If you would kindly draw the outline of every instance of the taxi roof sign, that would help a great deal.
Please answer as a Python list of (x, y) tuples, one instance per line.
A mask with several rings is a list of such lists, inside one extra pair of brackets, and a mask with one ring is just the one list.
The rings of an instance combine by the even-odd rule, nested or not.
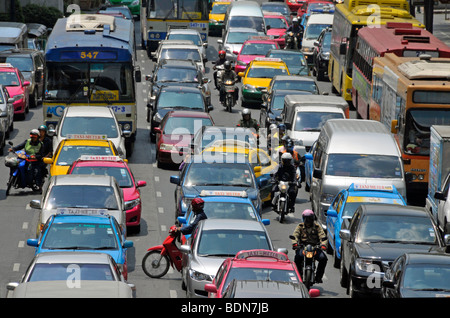
[(118, 156), (111, 156), (93, 155), (82, 155), (79, 159), (79, 160), (86, 161), (90, 161), (94, 160), (95, 161), (123, 161), (123, 159)]
[(266, 40), (270, 40), (273, 39), (269, 36), (249, 36), (248, 39), (248, 41)]
[(70, 215), (107, 215), (109, 210), (105, 209), (85, 208), (57, 208), (57, 214), (61, 214), (61, 215), (65, 214)]
[(252, 257), (272, 258), (275, 259), (282, 261), (288, 261), (288, 258), (286, 254), (279, 252), (268, 250), (258, 249), (254, 249), (256, 250), (245, 250), (241, 251), (236, 254), (235, 259), (246, 259)]
[(102, 135), (84, 134), (67, 134), (66, 137), (68, 139), (75, 139), (92, 140), (108, 140), (107, 135)]
[(5, 68), (9, 67), (11, 68), (15, 67), (11, 64), (9, 63), (0, 63), (0, 67)]
[(229, 196), (246, 198), (248, 196), (246, 191), (228, 191), (210, 190), (202, 190), (200, 194), (200, 196)]
[(272, 62), (282, 62), (282, 59), (280, 58), (273, 58), (261, 57), (257, 57), (253, 60), (257, 61)]
[(369, 190), (392, 192), (394, 191), (394, 187), (391, 185), (385, 185), (367, 184), (353, 184), (353, 189), (355, 190), (362, 191), (366, 190), (371, 191)]

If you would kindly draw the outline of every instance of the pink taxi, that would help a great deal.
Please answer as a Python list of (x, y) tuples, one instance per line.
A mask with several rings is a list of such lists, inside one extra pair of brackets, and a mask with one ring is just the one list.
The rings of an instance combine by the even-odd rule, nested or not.
[(21, 72), (17, 68), (13, 66), (9, 63), (0, 63), (0, 85), (3, 85), (7, 90), (10, 97), (16, 99), (13, 104), (14, 108), (14, 115), (18, 115), (24, 118), (29, 111), (29, 92), (30, 82), (25, 80)]
[(265, 23), (268, 28), (267, 35), (273, 38), (277, 43), (280, 48), (285, 48), (285, 40), (284, 36), (286, 31), (289, 27), (289, 23), (285, 16), (278, 12), (264, 12), (264, 17)]
[(265, 57), (268, 51), (272, 49), (278, 49), (279, 47), (276, 41), (267, 36), (255, 36), (250, 38), (244, 42), (240, 51), (237, 57), (235, 69), (236, 75), (240, 72), (244, 72), (248, 64), (256, 58), (259, 57)]

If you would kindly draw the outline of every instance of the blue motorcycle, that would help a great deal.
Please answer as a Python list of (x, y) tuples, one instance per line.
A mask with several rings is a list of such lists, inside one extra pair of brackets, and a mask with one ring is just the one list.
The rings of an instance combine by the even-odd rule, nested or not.
[[(7, 185), (6, 196), (8, 196), (11, 188), (31, 188), (35, 192), (39, 191), (39, 186), (35, 182), (31, 163), (37, 161), (37, 159), (33, 158), (26, 154), (24, 150), (20, 150), (15, 152), (11, 152), (8, 156), (5, 157), (5, 166), (10, 167), (10, 176)], [(13, 145), (11, 141), (9, 145)]]

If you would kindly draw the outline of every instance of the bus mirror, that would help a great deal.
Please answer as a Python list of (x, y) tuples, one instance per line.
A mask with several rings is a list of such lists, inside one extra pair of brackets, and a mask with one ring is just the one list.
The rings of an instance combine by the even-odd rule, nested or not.
[(340, 55), (345, 55), (347, 52), (347, 46), (348, 40), (347, 38), (343, 38), (340, 44)]
[(398, 129), (398, 120), (392, 120), (391, 123), (391, 133), (395, 133), (393, 134), (397, 133)]

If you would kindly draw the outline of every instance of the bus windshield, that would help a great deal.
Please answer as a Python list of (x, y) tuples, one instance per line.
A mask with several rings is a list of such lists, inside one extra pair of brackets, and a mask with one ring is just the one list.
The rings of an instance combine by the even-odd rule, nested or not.
[(203, 19), (208, 20), (209, 16), (208, 8), (205, 4), (206, 2), (202, 0), (149, 0), (148, 16), (149, 18), (166, 19), (175, 19), (192, 20), (196, 20)]
[(134, 102), (134, 85), (133, 72), (131, 63), (47, 63), (46, 99), (51, 100), (61, 100), (68, 103), (79, 102), (111, 102), (124, 101)]

